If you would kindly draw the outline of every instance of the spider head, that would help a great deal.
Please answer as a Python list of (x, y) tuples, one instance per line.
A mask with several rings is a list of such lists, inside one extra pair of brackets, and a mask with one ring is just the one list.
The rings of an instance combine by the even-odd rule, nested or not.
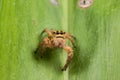
[(64, 35), (65, 33), (65, 32), (61, 30), (60, 30), (53, 31), (53, 34), (56, 35)]
[(64, 31), (60, 30), (55, 30), (57, 31), (53, 31), (52, 34), (57, 37), (60, 36), (62, 37), (63, 35), (63, 38), (66, 33)]

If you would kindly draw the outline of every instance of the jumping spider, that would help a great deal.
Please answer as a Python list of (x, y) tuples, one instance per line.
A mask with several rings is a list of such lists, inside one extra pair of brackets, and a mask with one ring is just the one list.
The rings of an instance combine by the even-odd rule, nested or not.
[(42, 35), (45, 31), (47, 34), (48, 35), (44, 38), (43, 39), (39, 44), (37, 49), (36, 49), (35, 53), (37, 53), (37, 51), (38, 51), (40, 47), (42, 47), (41, 52), (42, 56), (43, 55), (47, 47), (48, 48), (62, 48), (66, 51), (68, 52), (68, 56), (66, 62), (66, 63), (62, 69), (62, 71), (65, 71), (67, 68), (73, 56), (73, 49), (69, 46), (67, 46), (66, 41), (66, 39), (69, 39), (74, 47), (75, 47), (74, 44), (74, 42), (75, 38), (70, 34), (63, 31), (57, 30), (52, 30), (44, 29), (41, 34)]

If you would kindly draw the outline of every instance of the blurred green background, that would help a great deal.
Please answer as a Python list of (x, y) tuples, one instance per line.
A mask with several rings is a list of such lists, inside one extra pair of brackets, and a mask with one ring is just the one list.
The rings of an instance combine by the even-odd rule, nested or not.
[[(120, 0), (94, 0), (93, 5), (85, 9), (81, 8), (77, 5), (78, 0), (58, 0), (59, 5), (55, 5), (50, 2), (50, 0), (0, 0), (0, 80), (120, 80), (120, 42)], [(60, 29), (69, 32), (75, 36), (77, 40), (76, 41), (77, 47), (74, 51), (74, 56), (69, 68), (67, 71), (63, 72), (59, 69), (64, 65), (67, 55), (66, 51), (58, 50), (53, 53), (49, 54), (48, 53), (49, 57), (45, 59), (41, 59), (37, 60), (33, 54), (34, 51), (38, 45), (40, 32), (45, 28), (52, 29)]]

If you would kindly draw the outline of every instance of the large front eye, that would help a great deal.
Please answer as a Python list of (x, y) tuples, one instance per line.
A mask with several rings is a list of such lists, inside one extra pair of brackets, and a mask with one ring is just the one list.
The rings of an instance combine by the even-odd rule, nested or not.
[(61, 36), (63, 33), (63, 31), (60, 31)]
[(61, 35), (65, 34), (63, 33), (65, 32), (60, 32)]
[(56, 30), (56, 34), (59, 34), (58, 30), (57, 32)]
[(60, 34), (63, 35), (62, 31)]

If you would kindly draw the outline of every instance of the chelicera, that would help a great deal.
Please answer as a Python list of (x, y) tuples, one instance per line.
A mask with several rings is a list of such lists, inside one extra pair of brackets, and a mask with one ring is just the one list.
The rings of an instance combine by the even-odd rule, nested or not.
[(63, 48), (66, 52), (67, 50), (68, 56), (66, 62), (63, 68), (62, 67), (62, 71), (65, 71), (67, 68), (69, 64), (70, 63), (72, 58), (73, 58), (73, 51), (72, 47), (68, 46), (66, 43), (67, 38), (69, 40), (70, 40), (73, 46), (74, 47), (75, 47), (74, 44), (75, 37), (74, 37), (70, 34), (60, 30), (54, 30), (44, 29), (41, 34), (42, 36), (43, 33), (47, 33), (47, 37), (46, 35), (42, 40), (43, 41), (40, 41), (38, 46), (35, 52), (36, 54), (41, 46), (42, 47), (41, 50), (41, 55), (43, 56), (45, 52), (46, 49), (49, 48)]

